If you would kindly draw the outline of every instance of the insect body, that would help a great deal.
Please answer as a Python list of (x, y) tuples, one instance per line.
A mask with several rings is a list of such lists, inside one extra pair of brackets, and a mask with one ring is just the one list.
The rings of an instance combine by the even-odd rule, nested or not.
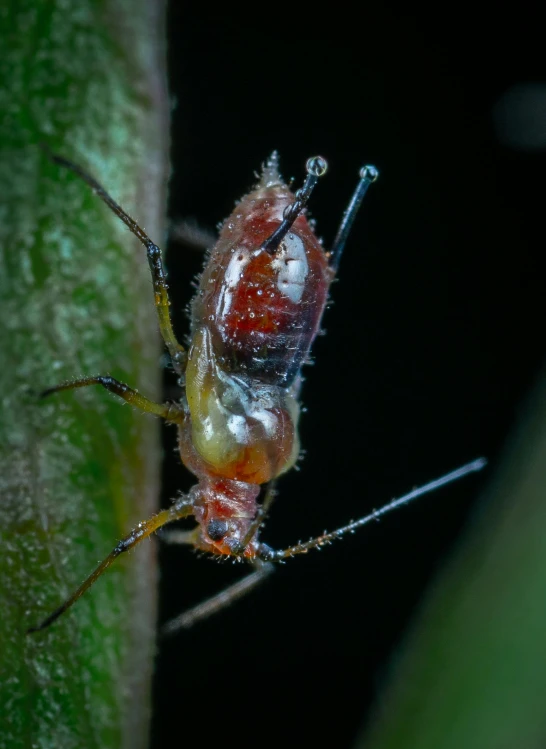
[[(152, 413), (178, 425), (181, 460), (197, 478), (196, 486), (174, 503), (133, 530), (61, 607), (30, 632), (45, 628), (75, 602), (120, 555), (169, 522), (193, 515), (197, 522), (196, 530), (176, 532), (171, 537), (207, 552), (246, 560), (255, 566), (254, 572), (227, 590), (167, 624), (167, 632), (186, 627), (249, 591), (273, 569), (272, 563), (321, 546), (408, 501), (484, 466), (484, 460), (475, 461), (340, 529), (283, 550), (274, 550), (259, 540), (259, 530), (274, 495), (274, 480), (293, 466), (299, 454), (298, 428), (300, 373), (318, 331), (328, 295), (350, 227), (368, 187), (378, 176), (374, 167), (363, 167), (359, 182), (330, 251), (326, 253), (306, 218), (305, 208), (316, 182), (328, 169), (324, 158), (315, 157), (307, 161), (307, 179), (294, 195), (280, 177), (275, 153), (265, 166), (258, 186), (239, 203), (222, 227), (219, 240), (210, 253), (191, 308), (191, 345), (188, 352), (177, 342), (170, 319), (168, 293), (160, 250), (134, 222), (110, 197), (96, 181), (72, 163), (53, 155), (53, 160), (80, 175), (146, 246), (160, 328), (183, 392), (179, 403), (156, 404), (111, 377), (86, 377), (46, 390), (44, 395), (97, 383), (144, 411)], [(257, 501), (263, 484), (268, 486), (261, 504)]]
[[(300, 211), (286, 233), (274, 247), (263, 247), (294, 204), (294, 196), (278, 176), (275, 162), (270, 162), (257, 189), (246, 196), (223, 226), (220, 237), (207, 262), (192, 308), (192, 345), (185, 374), (189, 421), (182, 429), (180, 442), (183, 462), (199, 477), (196, 505), (201, 529), (199, 547), (224, 554), (265, 555), (259, 546), (256, 533), (250, 533), (257, 513), (256, 501), (260, 485), (273, 480), (292, 466), (300, 453), (297, 434), (299, 375), (301, 367), (317, 334), (333, 273), (322, 247)], [(310, 175), (316, 179), (325, 166), (320, 158), (309, 161)]]

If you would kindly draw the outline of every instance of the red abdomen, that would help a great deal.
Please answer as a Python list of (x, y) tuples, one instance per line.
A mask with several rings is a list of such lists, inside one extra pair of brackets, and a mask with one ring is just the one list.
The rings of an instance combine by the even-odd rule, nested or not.
[(192, 327), (204, 325), (209, 329), (218, 363), (227, 372), (244, 374), (263, 382), (287, 387), (294, 380), (306, 357), (319, 328), (332, 275), (323, 250), (304, 216), (300, 215), (273, 255), (260, 249), (261, 245), (282, 222), (284, 209), (294, 201), (294, 196), (284, 184), (277, 185), (261, 187), (244, 198), (224, 224), (218, 242), (215, 246), (200, 281), (199, 289), (192, 306)]

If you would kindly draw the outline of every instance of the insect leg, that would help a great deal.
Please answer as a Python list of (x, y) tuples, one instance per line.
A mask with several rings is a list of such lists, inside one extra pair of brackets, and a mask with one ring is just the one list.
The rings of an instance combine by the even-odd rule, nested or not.
[(333, 269), (337, 271), (342, 253), (348, 236), (352, 227), (354, 220), (369, 186), (378, 179), (379, 173), (374, 166), (369, 165), (364, 167), (360, 171), (360, 180), (355, 190), (348, 206), (343, 215), (342, 220), (330, 251), (330, 264)]
[(178, 530), (180, 529), (162, 531), (158, 533), (158, 538), (163, 542), (174, 545), (189, 545), (196, 547), (199, 537), (198, 528), (191, 530)]
[(457, 480), (471, 473), (482, 470), (486, 464), (485, 458), (480, 458), (420, 487), (397, 499), (393, 500), (379, 509), (330, 533), (325, 533), (304, 543), (300, 543), (282, 550), (273, 550), (263, 544), (259, 547), (259, 557), (266, 561), (279, 561), (300, 554), (306, 553), (312, 549), (328, 545), (333, 541), (353, 532), (357, 529), (408, 503), (414, 499), (420, 497)]
[(142, 522), (123, 539), (117, 545), (104, 561), (98, 566), (72, 595), (56, 610), (38, 625), (27, 630), (27, 634), (37, 632), (46, 628), (50, 625), (78, 600), (96, 581), (114, 561), (117, 557), (135, 546), (160, 528), (161, 526), (192, 514), (194, 504), (189, 500), (184, 498), (179, 500), (168, 509), (160, 512), (151, 518)]
[(97, 181), (80, 167), (69, 160), (50, 152), (48, 148), (44, 148), (54, 163), (69, 169), (89, 185), (93, 190), (124, 223), (146, 248), (149, 265), (152, 277), (155, 304), (158, 316), (160, 331), (173, 362), (174, 367), (178, 374), (183, 374), (186, 355), (185, 349), (177, 340), (172, 325), (169, 309), (170, 303), (161, 250), (148, 236), (140, 226), (117, 204)]
[(57, 392), (79, 388), (97, 384), (102, 386), (108, 391), (117, 395), (129, 403), (142, 411), (154, 414), (168, 421), (174, 422), (178, 422), (182, 420), (183, 414), (179, 406), (173, 403), (162, 404), (158, 404), (141, 395), (136, 391), (119, 381), (109, 376), (97, 376), (95, 377), (84, 377), (46, 389), (39, 396), (43, 398)]
[(211, 249), (216, 242), (216, 236), (210, 231), (199, 226), (192, 221), (186, 220), (178, 220), (172, 222), (169, 228), (169, 240), (183, 245), (190, 249), (203, 252)]
[(241, 542), (240, 547), (242, 552), (247, 546), (253, 540), (258, 532), (261, 525), (267, 516), (272, 503), (276, 496), (276, 481), (274, 480), (268, 483), (263, 501), (259, 507), (255, 518)]
[(217, 594), (167, 622), (161, 629), (161, 636), (173, 634), (181, 629), (186, 629), (191, 627), (199, 621), (206, 618), (237, 601), (256, 587), (274, 570), (274, 565), (257, 560), (253, 563), (256, 569), (252, 573)]

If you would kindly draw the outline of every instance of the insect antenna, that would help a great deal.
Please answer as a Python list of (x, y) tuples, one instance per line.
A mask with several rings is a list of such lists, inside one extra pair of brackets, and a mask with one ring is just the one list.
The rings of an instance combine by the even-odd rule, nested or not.
[(330, 252), (330, 266), (337, 272), (340, 259), (355, 218), (364, 197), (370, 185), (374, 183), (378, 178), (379, 174), (378, 170), (372, 165), (366, 165), (359, 172), (360, 180), (355, 190), (348, 206), (344, 213)]
[(299, 554), (303, 554), (314, 548), (319, 548), (354, 531), (411, 501), (475, 472), (482, 470), (487, 464), (486, 458), (479, 458), (445, 475), (411, 491), (403, 496), (393, 500), (379, 509), (330, 533), (325, 533), (304, 543), (299, 543), (282, 550), (272, 550), (264, 544), (260, 546), (260, 557), (265, 561), (280, 561)]
[(279, 226), (262, 244), (260, 249), (265, 251), (272, 255), (276, 253), (280, 243), (284, 238), (300, 214), (306, 206), (319, 178), (326, 173), (328, 166), (327, 162), (322, 156), (316, 156), (309, 159), (306, 163), (307, 176), (305, 181), (303, 187), (296, 191), (295, 196), (296, 200), (285, 208), (282, 222)]

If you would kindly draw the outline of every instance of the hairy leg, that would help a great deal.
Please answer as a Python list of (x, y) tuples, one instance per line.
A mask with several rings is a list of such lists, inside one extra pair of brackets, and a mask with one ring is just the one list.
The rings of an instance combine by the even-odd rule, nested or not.
[(141, 395), (135, 390), (121, 382), (109, 376), (98, 376), (94, 377), (84, 377), (46, 389), (39, 396), (46, 397), (54, 393), (88, 386), (97, 384), (102, 386), (108, 391), (117, 395), (132, 405), (144, 412), (153, 414), (172, 422), (179, 422), (183, 419), (183, 414), (181, 409), (176, 403), (158, 404)]
[(168, 509), (160, 512), (151, 518), (142, 522), (117, 544), (110, 554), (106, 558), (65, 602), (50, 615), (38, 625), (27, 630), (27, 634), (37, 632), (48, 627), (65, 612), (86, 592), (121, 554), (128, 551), (160, 528), (161, 526), (192, 514), (193, 510), (193, 502), (183, 497), (175, 503)]
[(185, 369), (186, 353), (184, 347), (178, 342), (173, 329), (169, 310), (170, 302), (161, 250), (148, 236), (144, 231), (111, 197), (97, 180), (76, 164), (65, 158), (50, 152), (48, 148), (43, 147), (54, 163), (69, 169), (90, 186), (93, 190), (124, 223), (146, 248), (148, 261), (151, 273), (154, 292), (154, 299), (159, 321), (160, 331), (170, 355), (176, 372), (181, 375)]
[(274, 571), (274, 565), (256, 560), (253, 564), (255, 569), (252, 573), (215, 595), (167, 622), (161, 629), (161, 636), (171, 635), (182, 629), (188, 629), (198, 622), (214, 614), (235, 602), (253, 590)]
[(329, 533), (325, 533), (306, 542), (297, 544), (282, 550), (274, 550), (262, 543), (259, 548), (259, 557), (265, 561), (280, 561), (296, 555), (307, 553), (310, 549), (320, 548), (345, 535), (354, 531), (415, 499), (477, 471), (483, 470), (487, 462), (484, 458), (480, 458), (441, 477), (413, 490), (407, 494), (394, 500), (364, 517), (350, 523)]

